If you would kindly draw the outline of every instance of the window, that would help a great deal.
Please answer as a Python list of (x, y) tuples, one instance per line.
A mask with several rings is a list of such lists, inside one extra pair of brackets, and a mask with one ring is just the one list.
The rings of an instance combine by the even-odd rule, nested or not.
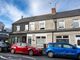
[(62, 36), (56, 36), (56, 42), (60, 42), (69, 43), (69, 37), (66, 35)]
[(58, 23), (58, 28), (60, 29), (64, 29), (65, 28), (65, 24), (64, 20), (60, 21)]
[(28, 36), (28, 44), (31, 44), (32, 38), (31, 36)]
[(80, 37), (80, 35), (76, 35), (76, 37)]
[(21, 46), (24, 47), (28, 45), (26, 43), (22, 43)]
[(45, 21), (40, 21), (39, 24), (39, 28), (41, 29), (45, 29)]
[(45, 44), (46, 38), (45, 36), (37, 36), (36, 38), (36, 42), (38, 47), (43, 47), (43, 44)]
[(73, 21), (72, 26), (73, 28), (77, 28), (80, 27), (80, 21), (76, 19), (74, 20)]
[(20, 26), (16, 26), (18, 32), (19, 30), (20, 32)]
[(72, 46), (70, 45), (65, 44), (64, 43), (63, 48), (72, 48)]
[(28, 25), (25, 25), (25, 31), (28, 30)]
[(76, 35), (77, 45), (80, 46), (80, 35)]
[(18, 37), (16, 35), (15, 39), (15, 43), (19, 42), (18, 41)]
[(29, 30), (35, 30), (35, 23), (34, 22), (30, 22), (29, 25)]
[(56, 36), (56, 38), (62, 38), (62, 36)]
[(12, 36), (11, 41), (12, 44), (15, 43), (15, 38), (13, 37)]
[(48, 44), (47, 48), (48, 47), (54, 47), (54, 44)]
[(68, 38), (68, 36), (63, 36), (63, 38)]
[(61, 44), (54, 44), (54, 47), (61, 48)]
[(21, 43), (18, 43), (15, 45), (20, 46), (21, 46)]

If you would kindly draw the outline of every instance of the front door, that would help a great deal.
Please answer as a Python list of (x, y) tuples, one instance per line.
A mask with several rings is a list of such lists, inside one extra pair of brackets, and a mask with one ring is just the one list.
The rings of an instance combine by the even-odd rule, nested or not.
[(80, 48), (80, 35), (76, 35), (76, 40), (75, 38), (76, 42), (76, 46)]
[(25, 43), (26, 43), (26, 36), (23, 36), (22, 38), (22, 42)]

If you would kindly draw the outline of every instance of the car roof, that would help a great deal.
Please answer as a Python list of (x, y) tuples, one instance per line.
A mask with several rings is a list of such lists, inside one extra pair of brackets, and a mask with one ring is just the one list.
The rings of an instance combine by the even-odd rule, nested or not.
[(55, 43), (47, 43), (50, 44), (67, 44), (69, 43), (62, 42), (59, 42)]

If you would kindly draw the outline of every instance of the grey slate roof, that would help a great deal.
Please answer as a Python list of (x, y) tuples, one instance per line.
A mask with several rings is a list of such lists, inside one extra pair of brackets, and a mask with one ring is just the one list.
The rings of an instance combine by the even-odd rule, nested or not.
[(75, 9), (77, 10), (66, 11), (62, 12), (58, 12), (54, 15), (55, 14), (49, 14), (37, 16), (29, 17), (21, 19), (13, 23), (14, 24), (23, 23), (31, 21), (39, 21), (44, 20), (55, 19), (68, 17), (79, 16), (80, 16), (80, 9)]

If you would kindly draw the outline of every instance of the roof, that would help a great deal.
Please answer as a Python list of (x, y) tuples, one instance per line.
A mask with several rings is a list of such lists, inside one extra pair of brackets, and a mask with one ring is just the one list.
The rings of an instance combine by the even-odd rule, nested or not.
[(54, 15), (55, 14), (48, 14), (37, 16), (29, 17), (21, 19), (13, 23), (14, 24), (23, 23), (33, 21), (39, 21), (44, 20), (55, 19), (68, 17), (79, 16), (80, 16), (80, 9), (75, 9), (77, 10), (66, 11), (62, 12), (58, 12)]

